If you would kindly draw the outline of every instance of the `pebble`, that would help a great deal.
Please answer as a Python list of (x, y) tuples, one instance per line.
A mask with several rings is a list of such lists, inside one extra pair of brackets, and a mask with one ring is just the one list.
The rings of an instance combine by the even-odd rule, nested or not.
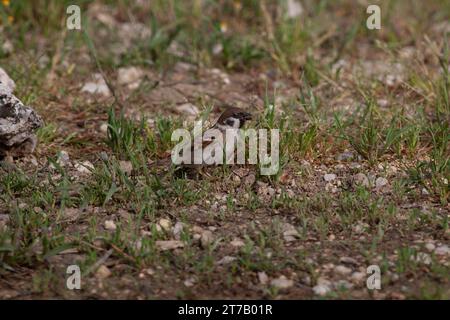
[(89, 93), (92, 94), (97, 94), (101, 95), (105, 97), (110, 97), (111, 93), (104, 79), (101, 74), (98, 73), (93, 75), (93, 81), (85, 83), (81, 90), (83, 92)]
[(435, 249), (435, 254), (438, 255), (450, 255), (450, 250), (448, 246), (447, 245), (443, 245), (438, 247)]
[(433, 243), (429, 242), (425, 244), (425, 248), (429, 251), (431, 252), (435, 250), (436, 247)]
[(356, 173), (358, 174), (354, 175), (354, 184), (358, 186), (362, 186), (367, 187), (369, 186), (369, 180), (367, 176), (365, 174), (361, 173)]
[(203, 248), (207, 248), (214, 240), (214, 237), (212, 232), (208, 230), (205, 230), (201, 235), (200, 242), (201, 240), (201, 245)]
[(109, 269), (109, 268), (104, 265), (102, 265), (97, 269), (96, 273), (96, 277), (100, 279), (105, 279), (109, 277), (112, 273)]
[(332, 174), (325, 174), (324, 177), (323, 177), (326, 182), (330, 182), (336, 179), (337, 175), (336, 177), (336, 174), (330, 173)]
[(375, 182), (375, 185), (377, 189), (379, 189), (387, 185), (388, 184), (388, 180), (386, 178), (382, 177), (378, 177)]
[(217, 262), (218, 265), (225, 265), (237, 260), (237, 258), (232, 256), (224, 256), (223, 258), (218, 261)]
[(159, 226), (165, 231), (169, 231), (171, 228), (171, 221), (167, 219), (163, 218), (158, 221)]
[(258, 272), (258, 277), (259, 281), (262, 285), (266, 285), (269, 281), (269, 278), (265, 272)]
[(337, 156), (337, 160), (340, 161), (345, 161), (350, 160), (354, 158), (354, 154), (351, 152), (344, 152), (342, 153)]
[(94, 169), (94, 165), (89, 161), (84, 161), (82, 162), (77, 162), (74, 167), (79, 173), (86, 174), (90, 174)]
[(119, 161), (119, 164), (120, 168), (125, 174), (130, 175), (131, 175), (133, 168), (131, 161), (125, 161), (121, 160), (123, 161)]
[(105, 229), (113, 231), (117, 229), (117, 227), (113, 220), (106, 220), (104, 224), (105, 228)]
[(230, 243), (233, 247), (243, 247), (245, 245), (244, 241), (240, 240), (242, 239), (237, 238), (233, 239)]
[(294, 281), (286, 278), (285, 276), (280, 276), (280, 277), (276, 279), (272, 279), (270, 283), (271, 283), (272, 286), (278, 289), (287, 289), (293, 286), (294, 285)]
[(197, 116), (199, 113), (199, 109), (194, 105), (190, 103), (187, 103), (179, 105), (176, 108), (177, 112), (190, 116)]
[(350, 278), (353, 282), (358, 283), (360, 283), (365, 280), (366, 276), (366, 274), (362, 272), (353, 272)]
[(170, 250), (171, 250), (184, 247), (184, 243), (182, 241), (174, 240), (169, 240), (165, 241), (159, 240), (161, 241), (156, 241), (155, 243), (158, 248), (163, 251)]
[(349, 274), (353, 271), (351, 269), (347, 267), (342, 265), (339, 265), (334, 268), (335, 273), (342, 275), (344, 275), (344, 276)]
[(331, 289), (328, 285), (322, 284), (321, 284), (314, 286), (312, 289), (314, 293), (315, 294), (320, 296), (324, 296), (328, 294), (331, 290)]

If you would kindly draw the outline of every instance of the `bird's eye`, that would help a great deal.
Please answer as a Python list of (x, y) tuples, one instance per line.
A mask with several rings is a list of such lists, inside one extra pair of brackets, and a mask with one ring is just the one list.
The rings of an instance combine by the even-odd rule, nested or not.
[(235, 120), (230, 118), (228, 119), (227, 119), (225, 123), (230, 126), (233, 126), (235, 121), (233, 121)]

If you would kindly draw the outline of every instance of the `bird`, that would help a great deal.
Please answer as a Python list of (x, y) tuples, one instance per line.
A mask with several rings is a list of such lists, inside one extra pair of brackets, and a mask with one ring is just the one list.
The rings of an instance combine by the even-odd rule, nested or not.
[[(216, 140), (217, 133), (220, 132), (224, 139), (228, 130), (236, 131), (244, 127), (245, 124), (252, 119), (252, 114), (237, 107), (229, 107), (223, 111), (213, 126), (206, 130), (201, 138), (202, 138), (200, 145), (203, 152), (207, 147), (210, 150), (214, 150), (221, 149), (225, 155), (225, 162), (236, 156), (236, 149), (227, 148), (223, 140)], [(202, 156), (202, 160), (201, 163), (195, 163), (194, 158), (195, 150), (199, 147), (190, 141), (191, 143), (190, 163), (181, 162), (179, 165), (175, 165), (175, 172), (179, 174), (186, 174), (186, 176), (197, 176), (207, 164), (211, 164), (214, 160), (210, 157), (215, 155), (213, 151), (205, 156)]]

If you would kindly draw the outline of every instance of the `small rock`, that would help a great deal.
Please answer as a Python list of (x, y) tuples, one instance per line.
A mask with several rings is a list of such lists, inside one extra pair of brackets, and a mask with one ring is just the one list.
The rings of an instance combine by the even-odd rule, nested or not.
[(94, 169), (94, 168), (93, 164), (89, 161), (85, 161), (81, 162), (77, 162), (74, 167), (79, 172), (83, 174), (90, 174)]
[(342, 153), (337, 156), (337, 160), (340, 161), (346, 161), (350, 160), (354, 158), (354, 154), (351, 152), (344, 152)]
[(245, 186), (250, 186), (254, 184), (256, 180), (256, 178), (255, 174), (251, 173), (250, 173), (246, 176), (245, 177), (243, 182)]
[(160, 219), (158, 223), (161, 228), (165, 231), (169, 231), (171, 228), (171, 221), (167, 219), (161, 218), (163, 219)]
[(57, 160), (56, 159), (57, 164), (63, 167), (69, 164), (70, 162), (70, 158), (69, 153), (63, 150), (59, 152)]
[(435, 250), (435, 248), (436, 248), (434, 244), (430, 242), (429, 242), (425, 244), (425, 248), (429, 251), (431, 252)]
[(325, 174), (324, 177), (323, 177), (326, 182), (330, 182), (336, 179), (337, 175), (336, 177), (336, 174), (332, 174), (332, 173), (330, 174)]
[(2, 50), (4, 54), (8, 55), (12, 53), (13, 53), (14, 49), (13, 43), (10, 40), (6, 39), (3, 44), (2, 46)]
[(15, 83), (4, 70), (4, 69), (0, 67), (0, 83), (10, 94), (14, 92), (16, 86)]
[(233, 239), (230, 243), (233, 247), (243, 247), (245, 245), (244, 241), (240, 240), (242, 239), (237, 238)]
[(108, 132), (108, 127), (109, 127), (107, 123), (103, 123), (104, 124), (101, 124), (99, 129), (101, 130), (99, 131), (105, 134)]
[(120, 168), (125, 174), (130, 175), (131, 175), (133, 168), (131, 161), (119, 161), (119, 164)]
[(344, 276), (349, 274), (353, 271), (351, 269), (347, 267), (342, 265), (339, 265), (334, 268), (335, 273), (340, 274), (338, 275), (342, 275)]
[(447, 245), (443, 245), (438, 247), (435, 249), (435, 254), (438, 255), (450, 255), (450, 250), (448, 246)]
[(156, 241), (155, 243), (158, 248), (162, 251), (171, 250), (184, 247), (184, 243), (182, 241), (174, 240), (170, 240), (166, 241)]
[(191, 116), (196, 117), (199, 113), (199, 112), (198, 108), (194, 105), (190, 103), (186, 103), (176, 107), (177, 112)]
[(183, 223), (178, 221), (175, 225), (172, 230), (172, 232), (176, 240), (180, 240), (181, 234), (184, 228), (184, 224)]
[(328, 294), (331, 290), (331, 288), (327, 285), (323, 284), (319, 284), (315, 286), (312, 289), (314, 293), (315, 294), (320, 296), (324, 296)]
[(414, 260), (414, 257), (411, 257), (411, 259), (416, 261), (416, 262), (425, 264), (426, 265), (430, 265), (432, 262), (431, 256), (429, 254), (421, 252), (418, 252)]
[(378, 177), (375, 182), (375, 185), (377, 189), (380, 189), (388, 184), (388, 180), (386, 178), (382, 177)]
[(113, 220), (106, 220), (104, 224), (105, 228), (105, 229), (109, 230), (114, 231), (118, 228), (117, 227)]
[(266, 285), (269, 281), (269, 278), (265, 272), (258, 272), (258, 278), (260, 282), (262, 285)]
[(365, 174), (361, 173), (356, 173), (358, 174), (354, 175), (353, 180), (355, 185), (360, 186), (368, 187), (369, 185), (369, 180), (367, 176)]
[(205, 230), (201, 235), (200, 242), (201, 240), (201, 245), (203, 248), (207, 248), (214, 240), (214, 237), (212, 232), (208, 230)]
[(286, 16), (289, 18), (296, 18), (300, 16), (303, 12), (304, 10), (302, 4), (297, 0), (289, 0), (287, 1), (287, 5)]
[(192, 287), (195, 283), (195, 278), (191, 277), (187, 279), (182, 283), (187, 287)]
[(102, 265), (97, 269), (96, 273), (96, 277), (100, 279), (105, 279), (109, 277), (112, 273), (109, 269), (109, 268), (104, 265)]
[(97, 73), (93, 75), (93, 81), (85, 83), (81, 90), (83, 92), (89, 93), (92, 94), (98, 94), (103, 96), (108, 97), (112, 94), (111, 93), (102, 75)]
[(119, 68), (118, 73), (118, 83), (121, 85), (126, 85), (130, 90), (134, 90), (138, 88), (144, 75), (144, 71), (136, 67), (127, 67), (125, 68)]
[(225, 265), (237, 260), (237, 258), (232, 256), (224, 256), (223, 258), (218, 261), (217, 262), (218, 265)]
[(287, 289), (293, 286), (294, 285), (294, 281), (286, 278), (285, 276), (280, 276), (280, 277), (276, 279), (272, 279), (270, 283), (271, 283), (272, 286), (278, 289)]
[(366, 279), (367, 275), (365, 273), (361, 272), (353, 272), (350, 278), (353, 282), (357, 283), (361, 283)]

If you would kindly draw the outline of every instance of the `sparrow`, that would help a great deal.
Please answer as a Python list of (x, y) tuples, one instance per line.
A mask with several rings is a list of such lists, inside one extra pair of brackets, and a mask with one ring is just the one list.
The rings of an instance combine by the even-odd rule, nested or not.
[[(223, 137), (223, 140), (225, 140), (227, 130), (240, 130), (246, 123), (252, 119), (252, 115), (249, 113), (237, 107), (229, 107), (222, 113), (214, 125), (204, 132), (201, 143), (201, 147), (203, 151), (208, 147), (213, 148), (213, 150), (218, 143), (219, 148), (224, 151), (226, 160), (234, 158), (236, 152), (235, 148), (231, 149), (226, 147), (222, 141), (216, 141), (214, 132), (220, 131)], [(195, 145), (192, 140), (191, 145), (191, 163), (187, 164), (183, 163), (175, 167), (175, 172), (187, 173), (189, 177), (189, 173), (199, 173), (207, 163), (207, 159), (202, 158), (202, 164), (194, 164)]]

